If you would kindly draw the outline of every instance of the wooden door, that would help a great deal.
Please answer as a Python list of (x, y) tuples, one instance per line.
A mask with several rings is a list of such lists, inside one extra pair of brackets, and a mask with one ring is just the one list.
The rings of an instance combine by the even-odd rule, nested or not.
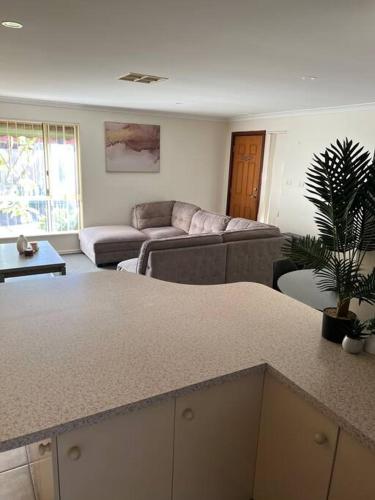
[(373, 500), (375, 497), (375, 453), (366, 448), (355, 438), (344, 431), (340, 431), (335, 463), (330, 490), (329, 500)]
[(232, 145), (227, 212), (232, 217), (242, 217), (254, 220), (257, 219), (259, 203), (265, 136), (265, 132), (238, 132), (232, 134)]
[(257, 440), (260, 415), (263, 373), (256, 372), (252, 374), (179, 397), (176, 402), (173, 495), (173, 500), (249, 500), (252, 496), (253, 483), (255, 468)]
[(174, 401), (170, 400), (122, 415), (113, 417), (97, 424), (84, 426), (61, 435), (57, 439), (60, 500), (151, 500), (170, 500), (172, 488), (173, 453)]
[(335, 423), (321, 413), (308, 402), (274, 377), (267, 374), (265, 381), (259, 439), (254, 492), (254, 500), (326, 500), (328, 492), (337, 441), (338, 429)]

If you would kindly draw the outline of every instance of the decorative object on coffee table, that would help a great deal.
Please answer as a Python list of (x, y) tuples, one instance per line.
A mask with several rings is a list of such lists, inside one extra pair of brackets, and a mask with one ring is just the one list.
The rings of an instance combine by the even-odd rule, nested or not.
[(51, 273), (57, 272), (66, 275), (66, 265), (64, 261), (61, 257), (48, 241), (39, 241), (39, 251), (30, 258), (19, 254), (14, 243), (0, 244), (0, 284), (7, 278), (29, 275)]
[(39, 249), (38, 243), (37, 241), (33, 241), (29, 243), (32, 248), (34, 253), (36, 253)]
[(26, 249), (28, 245), (28, 240), (26, 239), (24, 235), (20, 235), (17, 240), (16, 244), (17, 250), (20, 255), (22, 255)]
[(353, 328), (356, 315), (349, 310), (351, 300), (355, 299), (375, 305), (375, 268), (369, 274), (363, 273), (362, 262), (367, 251), (375, 250), (375, 163), (369, 152), (350, 140), (346, 139), (342, 142), (337, 141), (319, 155), (314, 155), (312, 164), (307, 173), (307, 199), (315, 205), (317, 212), (314, 219), (318, 228), (318, 237), (307, 236), (300, 238), (292, 238), (284, 247), (284, 254), (298, 263), (311, 267), (318, 278), (318, 285), (321, 290), (335, 292), (337, 296), (337, 307), (324, 309), (322, 333), (323, 337), (337, 343), (341, 343), (343, 339)]
[(24, 250), (23, 255), (26, 257), (32, 257), (34, 255), (34, 251), (32, 247), (30, 246), (32, 245), (28, 245)]
[(106, 161), (106, 168), (107, 172), (160, 172), (160, 126), (128, 123), (105, 122), (105, 139)]

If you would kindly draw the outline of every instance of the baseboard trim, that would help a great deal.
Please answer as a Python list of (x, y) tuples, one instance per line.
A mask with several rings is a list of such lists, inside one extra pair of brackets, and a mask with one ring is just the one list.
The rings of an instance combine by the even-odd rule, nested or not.
[(83, 254), (80, 249), (71, 249), (69, 250), (58, 251), (60, 252), (57, 252), (61, 255), (78, 254)]

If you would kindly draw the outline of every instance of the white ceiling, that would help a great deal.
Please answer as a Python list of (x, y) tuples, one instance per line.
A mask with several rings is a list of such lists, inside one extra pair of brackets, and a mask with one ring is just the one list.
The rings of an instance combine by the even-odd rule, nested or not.
[[(242, 114), (261, 113), (375, 102), (374, 26), (375, 22), (375, 0), (60, 0), (1, 0), (0, 20), (15, 20), (25, 24), (22, 30), (0, 28), (0, 95), (88, 104), (226, 117)], [(126, 72), (137, 72), (168, 77), (168, 81), (148, 85), (117, 81)], [(319, 79), (312, 81), (300, 79), (302, 75), (317, 75)]]

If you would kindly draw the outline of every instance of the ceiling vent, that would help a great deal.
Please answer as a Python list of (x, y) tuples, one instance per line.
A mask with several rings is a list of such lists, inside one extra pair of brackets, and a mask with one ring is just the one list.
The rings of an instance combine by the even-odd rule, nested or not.
[(163, 80), (167, 80), (167, 78), (163, 77), (137, 73), (128, 73), (128, 74), (119, 78), (119, 80), (132, 82), (137, 83), (141, 83), (148, 84), (158, 82)]

